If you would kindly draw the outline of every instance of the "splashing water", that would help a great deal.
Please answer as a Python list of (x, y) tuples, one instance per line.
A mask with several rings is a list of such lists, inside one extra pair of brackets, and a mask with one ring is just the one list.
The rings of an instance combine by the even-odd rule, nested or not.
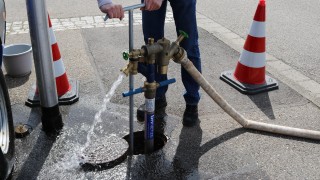
[[(111, 88), (104, 98), (103, 101), (103, 103), (101, 109), (95, 114), (95, 118), (93, 123), (89, 131), (87, 136), (87, 140), (84, 147), (81, 149), (81, 153), (82, 152), (90, 145), (92, 137), (94, 137), (95, 136), (94, 131), (96, 125), (100, 122), (102, 122), (101, 118), (101, 114), (106, 111), (108, 101), (109, 103), (110, 101), (110, 100), (114, 94), (117, 88), (121, 83), (123, 79), (124, 75), (124, 74), (121, 73), (118, 78), (113, 84)], [(81, 160), (84, 161), (85, 161), (85, 159)]]
[[(64, 136), (59, 139), (66, 144), (72, 144), (72, 146), (64, 146), (56, 149), (64, 149), (65, 153), (58, 157), (54, 156), (53, 159), (56, 159), (50, 165), (50, 163), (45, 166), (44, 177), (48, 173), (55, 176), (53, 179), (70, 179), (63, 176), (77, 175), (78, 179), (87, 179), (78, 173), (80, 169), (79, 164), (85, 163), (87, 159), (84, 159), (83, 154), (84, 150), (91, 145), (91, 140), (94, 139), (95, 135), (94, 131), (98, 123), (102, 121), (101, 116), (104, 111), (106, 111), (108, 103), (114, 94), (116, 90), (123, 80), (124, 74), (120, 74), (117, 80), (113, 83), (111, 88), (104, 98), (101, 108), (95, 115), (95, 118), (92, 125), (86, 125), (86, 130), (88, 126), (90, 129), (87, 135), (87, 140), (84, 146), (82, 144), (74, 143), (69, 139), (64, 137)], [(72, 134), (77, 132), (71, 131)], [(65, 172), (69, 172), (69, 174), (65, 174)], [(57, 152), (52, 154), (58, 154)]]

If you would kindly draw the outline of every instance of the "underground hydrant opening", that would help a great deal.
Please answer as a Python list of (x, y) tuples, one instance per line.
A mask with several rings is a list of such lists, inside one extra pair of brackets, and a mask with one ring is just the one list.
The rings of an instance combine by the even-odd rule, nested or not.
[[(144, 131), (133, 132), (134, 137), (134, 141), (133, 154), (136, 155), (143, 154), (147, 154), (145, 151), (145, 146)], [(151, 153), (155, 152), (163, 148), (167, 142), (168, 138), (162, 133), (156, 132), (155, 130), (154, 135), (154, 148), (152, 152)], [(131, 136), (127, 135), (123, 138), (130, 144), (130, 137)]]

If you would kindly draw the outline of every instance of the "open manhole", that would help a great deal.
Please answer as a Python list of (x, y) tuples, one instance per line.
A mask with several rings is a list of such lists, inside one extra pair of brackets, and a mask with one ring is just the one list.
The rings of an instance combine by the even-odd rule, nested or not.
[(92, 170), (98, 171), (112, 168), (121, 163), (126, 159), (127, 155), (127, 151), (129, 146), (127, 142), (122, 138), (115, 136), (109, 136), (111, 137), (104, 138), (103, 141), (97, 142), (94, 143), (83, 150), (81, 158), (81, 165), (83, 169), (89, 171), (94, 171)]
[[(142, 154), (146, 154), (145, 147), (144, 131), (137, 131), (139, 132), (134, 132), (134, 141), (133, 154), (136, 155)], [(155, 152), (163, 148), (167, 142), (168, 138), (163, 134), (162, 133), (154, 132), (154, 148), (152, 152), (149, 153)], [(129, 145), (130, 143), (130, 136), (128, 135), (127, 134), (124, 138), (128, 143)]]

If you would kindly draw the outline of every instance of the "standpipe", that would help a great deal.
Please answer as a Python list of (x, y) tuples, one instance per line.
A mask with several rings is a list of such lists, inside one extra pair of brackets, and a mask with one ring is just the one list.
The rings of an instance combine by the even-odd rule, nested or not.
[(318, 131), (296, 128), (290, 127), (271, 124), (261, 122), (257, 122), (252, 120), (247, 119), (238, 112), (224, 99), (222, 97), (208, 82), (202, 75), (195, 67), (191, 61), (187, 58), (187, 54), (184, 49), (180, 47), (178, 53), (174, 54), (173, 60), (177, 63), (181, 64), (184, 68), (194, 79), (211, 98), (228, 114), (235, 120), (245, 128), (269, 132), (272, 133), (281, 134), (291, 136), (320, 140), (320, 131)]
[(156, 71), (161, 74), (167, 74), (169, 62), (173, 57), (173, 55), (179, 55), (180, 53), (179, 45), (182, 40), (187, 37), (187, 34), (180, 30), (180, 35), (175, 42), (170, 43), (170, 41), (164, 38), (161, 39), (156, 42), (155, 43), (153, 38), (149, 38), (147, 44), (141, 47), (141, 49), (132, 49), (129, 53), (123, 52), (123, 59), (130, 60), (127, 66), (122, 70), (126, 75), (135, 74), (137, 73), (137, 66), (138, 62), (143, 63), (147, 66), (147, 71), (146, 80), (143, 87), (136, 89), (128, 91), (130, 92), (122, 93), (124, 97), (144, 92), (145, 100), (145, 132), (144, 136), (145, 140), (145, 152), (149, 153), (153, 152), (154, 148), (154, 118), (155, 105), (156, 89), (163, 86), (167, 86), (167, 85), (175, 82), (175, 79), (170, 79), (165, 81), (159, 82), (155, 82), (155, 73)]
[[(122, 9), (125, 11), (129, 11), (128, 16), (129, 14), (129, 51), (132, 51), (134, 46), (134, 42), (133, 41), (134, 37), (133, 28), (133, 10), (135, 9), (144, 7), (146, 5), (144, 3), (125, 7)], [(123, 69), (123, 72), (128, 76), (129, 74), (129, 90), (130, 92), (134, 91), (134, 77), (133, 75), (137, 74), (138, 60), (138, 58), (130, 58), (130, 62), (127, 66), (127, 67)], [(133, 131), (134, 127), (133, 118), (133, 109), (134, 99), (133, 94), (132, 94), (129, 99), (129, 122), (130, 130), (129, 134), (130, 134), (129, 152), (132, 156), (133, 155), (134, 147), (133, 149), (134, 142), (134, 138)], [(104, 20), (106, 21), (108, 19), (108, 15), (106, 15)], [(125, 56), (126, 54), (122, 55)]]

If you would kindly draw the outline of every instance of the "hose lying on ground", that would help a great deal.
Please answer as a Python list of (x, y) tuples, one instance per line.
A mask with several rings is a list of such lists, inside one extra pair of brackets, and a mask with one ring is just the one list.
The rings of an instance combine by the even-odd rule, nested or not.
[(181, 64), (186, 70), (195, 80), (203, 89), (221, 108), (235, 120), (245, 128), (264, 131), (274, 133), (305, 138), (320, 140), (320, 131), (318, 131), (296, 128), (290, 127), (271, 124), (249, 120), (244, 117), (235, 110), (229, 103), (224, 100), (195, 67), (191, 61), (187, 58), (186, 51), (184, 57), (179, 61), (174, 61)]

